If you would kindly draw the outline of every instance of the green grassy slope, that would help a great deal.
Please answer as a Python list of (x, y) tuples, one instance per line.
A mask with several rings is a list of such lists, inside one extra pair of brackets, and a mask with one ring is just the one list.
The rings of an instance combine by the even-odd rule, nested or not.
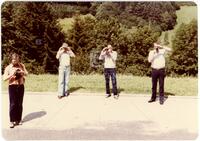
[(172, 43), (171, 39), (175, 38), (175, 33), (178, 28), (182, 23), (187, 24), (194, 19), (197, 19), (197, 6), (181, 6), (181, 9), (176, 12), (177, 14), (177, 23), (174, 29), (169, 31), (163, 32), (161, 37), (160, 38), (162, 42), (164, 38), (164, 34), (167, 32), (168, 32), (170, 44), (169, 46), (172, 47)]

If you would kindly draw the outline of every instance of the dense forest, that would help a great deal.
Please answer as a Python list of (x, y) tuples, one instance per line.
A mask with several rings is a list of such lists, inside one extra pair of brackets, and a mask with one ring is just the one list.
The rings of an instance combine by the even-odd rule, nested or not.
[[(176, 12), (183, 5), (195, 6), (195, 3), (161, 2), (16, 2), (4, 2), (2, 5), (1, 16), (2, 38), (2, 71), (9, 62), (9, 57), (12, 52), (16, 52), (21, 55), (21, 59), (30, 73), (38, 74), (43, 73), (57, 73), (58, 65), (58, 61), (55, 57), (57, 51), (63, 42), (67, 42), (72, 48), (76, 55), (72, 62), (72, 72), (82, 74), (99, 73), (103, 72), (102, 63), (98, 60), (98, 56), (102, 48), (111, 44), (118, 53), (117, 69), (118, 73), (138, 75), (142, 76), (146, 75), (150, 75), (150, 65), (147, 60), (148, 52), (152, 47), (153, 43), (160, 39), (162, 32), (166, 31), (173, 30), (177, 22), (177, 17)], [(172, 46), (173, 51), (167, 57), (167, 71), (168, 75), (197, 76), (198, 71), (197, 62), (198, 58), (197, 49), (197, 20), (195, 19), (188, 24), (183, 24), (177, 29), (176, 36), (172, 41)], [(63, 28), (58, 21), (61, 19), (73, 19), (67, 31), (63, 32)], [(169, 46), (167, 34), (162, 42), (163, 45)]]

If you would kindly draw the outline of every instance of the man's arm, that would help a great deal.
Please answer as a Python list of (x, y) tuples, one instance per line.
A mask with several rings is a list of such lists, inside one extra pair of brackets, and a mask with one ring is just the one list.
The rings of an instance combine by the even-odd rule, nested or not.
[(75, 55), (71, 49), (72, 48), (68, 48), (68, 52), (70, 56), (71, 57), (75, 57)]
[(116, 61), (117, 59), (117, 52), (115, 52), (111, 54), (110, 55), (113, 61)]
[(163, 45), (163, 49), (165, 49), (167, 51), (172, 51), (172, 49), (168, 47), (164, 46)]
[(103, 60), (105, 56), (107, 47), (103, 48), (103, 50), (101, 52), (100, 57), (99, 55), (99, 60)]
[(28, 75), (28, 71), (26, 69), (24, 64), (22, 64), (23, 69), (23, 73), (26, 77)]
[(59, 59), (61, 55), (63, 52), (63, 51), (60, 47), (56, 55), (56, 58)]
[(148, 57), (148, 62), (152, 63), (152, 62), (154, 58), (154, 51), (150, 51)]
[(159, 46), (157, 47), (162, 48), (166, 50), (167, 51), (172, 51), (172, 49), (166, 46), (162, 46), (158, 44), (154, 43), (154, 46)]

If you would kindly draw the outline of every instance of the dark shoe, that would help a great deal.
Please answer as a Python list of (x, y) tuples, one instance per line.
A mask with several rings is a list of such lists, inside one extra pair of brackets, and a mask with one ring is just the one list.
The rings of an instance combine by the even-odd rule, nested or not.
[(8, 127), (13, 128), (14, 128), (15, 125), (14, 122), (10, 122), (10, 126)]
[(111, 97), (111, 95), (109, 94), (107, 94), (106, 97), (107, 98)]
[(69, 91), (68, 93), (67, 91), (65, 94), (66, 97), (70, 95)]
[(17, 121), (13, 123), (16, 125), (22, 125), (22, 121)]
[(155, 102), (157, 100), (155, 99), (151, 99), (147, 102), (150, 103)]
[(58, 96), (58, 99), (60, 99), (64, 96)]
[(117, 99), (119, 98), (119, 95), (114, 95), (114, 98)]
[(160, 100), (160, 105), (163, 105), (164, 104), (164, 100)]

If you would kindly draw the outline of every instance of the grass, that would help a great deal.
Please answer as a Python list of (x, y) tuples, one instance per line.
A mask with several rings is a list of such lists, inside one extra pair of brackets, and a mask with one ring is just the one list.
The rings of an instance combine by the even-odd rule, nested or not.
[[(173, 30), (167, 31), (166, 32), (168, 32), (169, 38), (169, 42), (170, 42), (169, 46), (172, 46), (172, 41), (175, 37), (176, 30), (177, 30), (182, 23), (187, 24), (189, 23), (194, 19), (198, 20), (197, 19), (197, 6), (181, 6), (181, 9), (176, 11), (177, 19), (177, 23), (174, 28)], [(165, 32), (164, 32), (163, 31), (161, 38), (160, 36), (161, 41), (164, 37)]]
[[(71, 93), (72, 92), (77, 92), (86, 93), (84, 92), (92, 93), (96, 92), (97, 93), (105, 93), (105, 83), (104, 76), (99, 74), (94, 74), (92, 75), (71, 75), (69, 84)], [(186, 96), (197, 96), (198, 94), (198, 79), (196, 78), (190, 77), (176, 78), (166, 77), (165, 82), (165, 92), (167, 95)], [(133, 94), (150, 94), (151, 92), (151, 78), (149, 77), (143, 77), (128, 75), (117, 75), (118, 90), (122, 93)], [(56, 75), (45, 74), (43, 75), (35, 75), (31, 74), (26, 78), (26, 82), (25, 85), (26, 91), (39, 92), (56, 92), (57, 90), (57, 84), (58, 76)], [(2, 89), (3, 91), (7, 91), (7, 82), (3, 82), (2, 85)]]
[(181, 9), (176, 12), (177, 16), (177, 25), (175, 26), (180, 26), (180, 24), (184, 23), (188, 24), (192, 19), (197, 19), (197, 6), (181, 6)]
[(62, 28), (62, 31), (65, 33), (67, 33), (69, 29), (70, 30), (71, 29), (73, 24), (74, 20), (73, 18), (65, 18), (63, 19), (59, 19), (59, 23)]

